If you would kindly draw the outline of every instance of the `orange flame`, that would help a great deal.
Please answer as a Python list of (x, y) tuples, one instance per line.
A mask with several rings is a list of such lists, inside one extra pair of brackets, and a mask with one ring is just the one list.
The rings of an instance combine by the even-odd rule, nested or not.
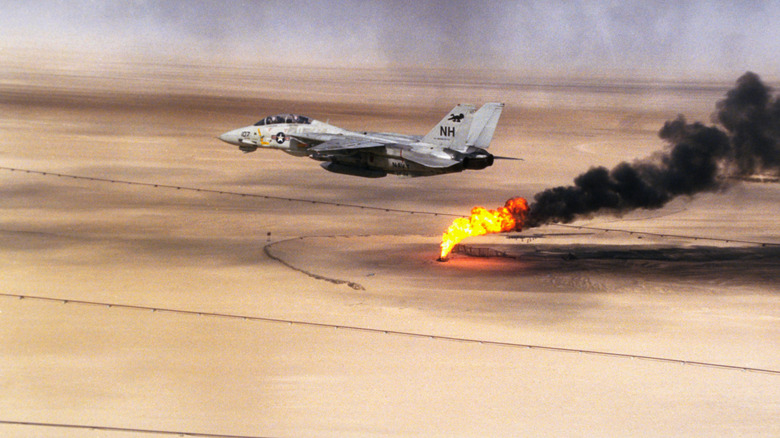
[(494, 210), (489, 210), (482, 207), (473, 207), (470, 217), (456, 218), (442, 237), (440, 260), (445, 260), (456, 244), (467, 237), (515, 230), (521, 230), (528, 211), (528, 205), (526, 199), (518, 197), (507, 200), (504, 207)]

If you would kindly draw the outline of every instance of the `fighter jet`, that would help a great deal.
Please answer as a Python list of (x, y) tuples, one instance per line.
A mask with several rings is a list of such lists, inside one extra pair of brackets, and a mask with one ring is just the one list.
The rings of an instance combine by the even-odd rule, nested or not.
[(351, 131), (300, 115), (292, 114), (281, 114), (267, 117), (252, 125), (227, 132), (219, 136), (220, 140), (236, 146), (243, 152), (254, 152), (259, 148), (278, 149), (295, 156), (307, 157), (323, 162), (320, 167), (335, 173), (372, 178), (384, 177), (388, 174), (412, 177), (427, 176), (473, 170), (480, 170), (492, 165), (496, 158), (515, 159), (519, 158), (497, 157), (487, 152), (504, 105), (503, 103), (487, 103), (478, 110), (472, 104), (458, 104), (425, 136), (406, 135), (394, 133), (360, 132)]

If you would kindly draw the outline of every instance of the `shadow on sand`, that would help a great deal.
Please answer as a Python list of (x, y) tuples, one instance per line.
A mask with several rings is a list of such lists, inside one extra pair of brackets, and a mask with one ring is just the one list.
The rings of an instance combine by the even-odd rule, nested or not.
[(776, 285), (780, 268), (780, 245), (746, 246), (697, 246), (683, 247), (655, 245), (604, 245), (594, 244), (562, 245), (545, 244), (541, 245), (494, 245), (489, 247), (460, 245), (456, 250), (458, 254), (473, 257), (501, 257), (523, 261), (523, 270), (544, 271), (552, 270), (560, 272), (598, 271), (639, 276), (667, 277), (671, 278), (746, 283), (758, 282), (767, 285)]

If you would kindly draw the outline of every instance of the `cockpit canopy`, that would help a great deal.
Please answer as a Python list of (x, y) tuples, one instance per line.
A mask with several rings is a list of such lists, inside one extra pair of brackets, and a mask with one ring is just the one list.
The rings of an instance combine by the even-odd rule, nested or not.
[(278, 114), (280, 115), (269, 116), (261, 120), (254, 124), (254, 126), (259, 126), (285, 123), (290, 124), (310, 124), (311, 122), (309, 118), (307, 117), (294, 114)]

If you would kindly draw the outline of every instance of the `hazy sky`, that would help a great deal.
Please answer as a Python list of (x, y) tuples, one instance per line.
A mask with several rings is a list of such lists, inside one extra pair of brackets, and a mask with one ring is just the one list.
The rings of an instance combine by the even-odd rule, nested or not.
[(684, 77), (706, 76), (733, 79), (748, 69), (773, 79), (780, 76), (780, 1), (525, 1), (503, 2), (467, 1), (353, 1), (331, 2), (293, 1), (246, 1), (212, 2), (199, 0), (135, 1), (0, 0), (0, 47), (25, 48), (32, 50), (67, 49), (129, 59), (139, 56), (177, 58), (199, 62), (224, 62), (248, 64), (388, 67), (419, 66), (485, 68), (498, 68), (545, 74), (637, 73), (645, 76)]

